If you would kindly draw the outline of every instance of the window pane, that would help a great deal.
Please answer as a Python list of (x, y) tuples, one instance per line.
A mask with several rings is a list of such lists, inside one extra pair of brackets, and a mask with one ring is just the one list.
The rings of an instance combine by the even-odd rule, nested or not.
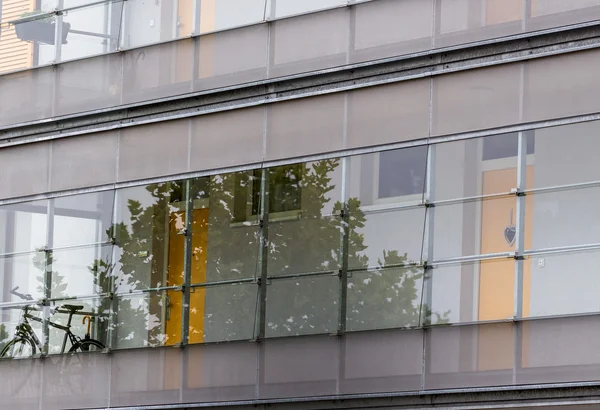
[(423, 268), (404, 268), (398, 267), (396, 268), (380, 268), (368, 271), (353, 272), (348, 280), (347, 309), (347, 330), (367, 330), (402, 327), (418, 326), (421, 315), (421, 301), (423, 278)]
[(43, 298), (44, 292), (44, 252), (32, 252), (18, 255), (0, 257), (0, 284), (1, 282), (0, 302), (21, 302), (25, 300), (20, 297), (9, 292), (18, 286), (17, 292), (25, 295), (29, 295), (35, 300), (39, 300)]
[[(0, 350), (12, 339), (15, 337), (16, 332), (16, 328), (19, 324), (25, 307), (30, 307), (32, 310), (28, 310), (32, 316), (39, 317), (41, 316), (42, 312), (38, 310), (33, 310), (34, 307), (29, 304), (25, 303), (24, 304), (7, 307), (0, 307)], [(32, 329), (36, 336), (41, 340), (42, 331), (40, 323), (32, 320), (31, 319), (30, 324)], [(26, 347), (22, 352), (25, 357), (29, 355), (32, 351), (31, 347)], [(36, 352), (39, 353), (39, 349), (37, 345), (35, 347)], [(2, 363), (3, 367), (7, 363)]]
[(190, 296), (190, 316), (189, 343), (195, 343), (240, 340), (249, 340), (253, 338), (256, 321), (258, 305), (258, 286), (254, 283), (239, 284), (218, 286), (212, 286), (204, 288), (195, 288)]
[(600, 141), (597, 136), (600, 129), (600, 121), (595, 121), (563, 126), (539, 129), (535, 131), (535, 141), (537, 148), (533, 172), (533, 188), (553, 187), (563, 185), (600, 181), (600, 163), (597, 159), (597, 153), (600, 148)]
[(600, 213), (598, 209), (598, 203), (600, 203), (600, 188), (594, 188), (565, 190), (527, 196), (529, 206), (527, 208), (531, 214), (525, 218), (526, 227), (525, 234), (525, 249), (539, 249), (600, 243)]
[[(100, 342), (106, 346), (106, 342), (108, 319), (105, 310), (109, 308), (111, 303), (109, 299), (90, 298), (82, 299), (84, 298), (55, 303), (56, 309), (50, 318), (51, 323), (67, 326), (72, 312), (74, 312), (70, 320), (71, 332), (76, 336), (82, 339), (86, 338), (87, 330), (87, 319), (84, 325), (82, 319), (86, 316), (90, 317), (89, 337)], [(63, 352), (62, 345), (65, 335), (65, 331), (49, 326), (49, 354), (56, 354), (68, 352), (72, 345), (68, 340)], [(91, 352), (103, 350), (99, 347), (90, 347)]]
[(289, 336), (336, 332), (337, 326), (339, 287), (339, 280), (336, 274), (325, 276), (272, 280), (267, 291), (266, 337)]
[(426, 146), (414, 148), (380, 152), (379, 157), (378, 199), (410, 195), (422, 195), (424, 190), (425, 184), (427, 150)]
[[(439, 201), (469, 197), (507, 193), (517, 186), (517, 170), (518, 134), (503, 134), (482, 138), (478, 138), (439, 144), (435, 144), (434, 180), (434, 201)], [(528, 138), (528, 153), (533, 153), (533, 138)]]
[(258, 215), (253, 212), (254, 207), (259, 206), (255, 202), (254, 190), (260, 189), (260, 179), (255, 177), (253, 173), (239, 172), (200, 178), (192, 181), (192, 196), (194, 200), (193, 231), (192, 283), (198, 283), (256, 277), (260, 242), (259, 236)]
[(34, 251), (45, 247), (47, 239), (47, 217), (48, 201), (34, 201), (8, 205), (0, 207), (0, 244), (0, 254), (9, 254), (13, 253)]
[[(510, 319), (514, 316), (514, 283), (515, 261), (509, 258), (450, 264), (435, 265), (427, 272), (431, 277), (432, 289), (430, 305), (424, 310), (423, 319), (424, 323), (438, 324)], [(524, 300), (523, 308), (526, 309), (527, 304)]]
[(58, 198), (54, 199), (54, 216), (53, 247), (57, 248), (66, 246), (89, 245), (100, 242), (108, 242), (112, 233), (112, 220), (115, 192), (111, 190), (102, 192)]
[(435, 207), (433, 219), (434, 225), (434, 245), (433, 254), (435, 260), (482, 254), (490, 254), (514, 252), (516, 236), (516, 200), (514, 196), (509, 196), (482, 200), (440, 205)]
[(269, 213), (268, 237), (269, 241), (268, 269), (269, 275), (278, 275), (337, 270), (340, 266), (341, 222), (339, 215), (341, 208), (341, 188), (342, 180), (340, 159), (333, 159), (310, 163), (279, 167), (269, 169), (269, 198), (274, 208)]
[(533, 317), (540, 316), (591, 313), (600, 312), (600, 307), (597, 296), (600, 291), (600, 277), (599, 273), (600, 259), (600, 254), (598, 250), (584, 252), (530, 256), (528, 260), (524, 261), (526, 272), (531, 271), (531, 279), (530, 291), (524, 295), (524, 300), (529, 301), (530, 305), (528, 311), (524, 311), (524, 315)]
[(375, 210), (351, 209), (349, 225), (350, 225), (349, 248), (349, 269), (360, 269), (370, 267), (394, 265), (419, 262), (422, 258), (423, 239), (426, 213), (425, 207), (379, 211)]
[(109, 310), (114, 314), (109, 318), (113, 331), (113, 346), (118, 349), (125, 348), (152, 347), (175, 344), (181, 342), (181, 291), (162, 291), (133, 295), (123, 295), (118, 297)]
[(115, 231), (115, 264), (116, 290), (120, 292), (169, 285), (181, 284), (183, 279), (183, 270), (184, 238), (182, 234), (185, 227), (185, 184), (181, 182), (169, 182), (121, 190), (117, 192), (117, 211)]
[[(52, 274), (52, 281), (50, 291), (51, 299), (63, 299), (78, 296), (90, 296), (96, 294), (107, 293), (112, 291), (110, 283), (114, 265), (112, 261), (113, 251), (113, 245), (93, 245), (52, 251), (48, 256), (52, 258), (48, 261)], [(44, 262), (44, 254), (40, 253), (36, 264), (43, 270)]]
[(362, 207), (376, 205), (409, 202), (416, 204), (422, 200), (425, 188), (427, 164), (427, 146), (416, 147), (385, 151), (378, 153), (350, 157), (349, 197), (352, 202), (357, 200)]

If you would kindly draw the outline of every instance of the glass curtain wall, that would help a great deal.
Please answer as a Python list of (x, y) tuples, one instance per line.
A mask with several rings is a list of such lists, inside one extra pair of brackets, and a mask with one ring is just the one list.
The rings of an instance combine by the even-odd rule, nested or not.
[[(179, 180), (38, 201), (3, 205), (0, 211), (0, 344), (11, 341), (25, 307), (36, 306), (35, 315), (64, 326), (75, 306), (71, 331), (78, 337), (96, 339), (109, 349), (119, 349), (349, 332), (367, 330), (527, 319), (537, 317), (600, 312), (596, 296), (600, 285), (594, 272), (600, 247), (600, 217), (596, 207), (600, 199), (600, 171), (595, 160), (597, 121), (579, 124), (426, 145)], [(64, 330), (40, 325), (39, 321), (31, 324), (41, 343), (38, 352), (63, 353)], [(565, 154), (565, 144), (578, 147), (576, 155)]]

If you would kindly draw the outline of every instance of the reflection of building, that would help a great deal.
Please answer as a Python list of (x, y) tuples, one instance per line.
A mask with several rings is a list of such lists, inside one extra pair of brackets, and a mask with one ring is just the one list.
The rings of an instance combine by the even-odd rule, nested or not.
[[(543, 406), (582, 408), (595, 404), (600, 365), (597, 349), (600, 281), (595, 270), (600, 250), (598, 105), (599, 0), (181, 0), (177, 1), (1, 0), (0, 14), (0, 249), (0, 346), (14, 338), (21, 308), (30, 304), (10, 292), (15, 286), (44, 305), (80, 305), (94, 317), (91, 336), (105, 344), (110, 354), (94, 353), (62, 361), (60, 332), (39, 325), (34, 331), (50, 336), (43, 349), (53, 356), (48, 360), (0, 360), (0, 408), (106, 408), (224, 403), (248, 408), (272, 402), (287, 407), (341, 408), (463, 406), (493, 408)], [(34, 22), (54, 26), (69, 22), (66, 44), (19, 41), (15, 29)], [(76, 319), (74, 333), (83, 336), (84, 326)], [(55, 314), (51, 319), (64, 324), (65, 315)]]

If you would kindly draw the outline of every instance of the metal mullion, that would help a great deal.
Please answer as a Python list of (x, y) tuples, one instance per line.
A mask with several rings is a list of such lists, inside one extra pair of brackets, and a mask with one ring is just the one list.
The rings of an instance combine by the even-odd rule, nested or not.
[(193, 201), (191, 189), (192, 180), (188, 179), (185, 183), (186, 197), (185, 211), (186, 215), (185, 239), (184, 252), (184, 277), (183, 292), (182, 315), (182, 327), (181, 332), (182, 338), (181, 342), (182, 346), (188, 345), (190, 299), (191, 272), (192, 266), (193, 242)]
[[(185, 213), (186, 217), (185, 222), (184, 267), (184, 279), (182, 301), (182, 316), (181, 341), (180, 346), (184, 347), (188, 345), (189, 341), (190, 304), (192, 263), (193, 249), (193, 219), (194, 203), (191, 189), (193, 180), (188, 178), (185, 182)], [(184, 391), (188, 384), (187, 381), (189, 361), (188, 359), (189, 349), (182, 349), (180, 359), (180, 401), (183, 401)]]
[(47, 301), (51, 299), (52, 281), (52, 259), (53, 251), (52, 251), (54, 231), (54, 213), (55, 203), (54, 199), (49, 199), (47, 205), (47, 216), (46, 245), (44, 252), (45, 256), (44, 271), (44, 280), (43, 287), (44, 291), (43, 298), (43, 310), (42, 336), (43, 347), (42, 354), (48, 354), (49, 344), (49, 329), (48, 325), (49, 317), (49, 311), (46, 307)]
[[(523, 192), (526, 187), (527, 155), (527, 132), (520, 132), (518, 136), (518, 163), (517, 168), (516, 207), (516, 216), (515, 259), (514, 282), (514, 299), (513, 318), (522, 318), (523, 312), (523, 290), (524, 260), (523, 256), (524, 248), (525, 226), (526, 198)], [(514, 347), (513, 382), (516, 382), (516, 375), (519, 368), (522, 367), (522, 324), (514, 323)]]
[(600, 243), (591, 243), (587, 244), (566, 246), (547, 248), (541, 248), (533, 250), (528, 250), (524, 251), (522, 255), (525, 257), (543, 255), (551, 255), (571, 253), (587, 252), (588, 251), (600, 250)]
[(161, 287), (149, 288), (129, 291), (123, 292), (115, 292), (114, 295), (119, 297), (122, 296), (138, 296), (143, 295), (149, 293), (155, 293), (172, 290), (182, 290), (183, 286), (163, 286)]
[(347, 157), (342, 160), (342, 204), (341, 214), (340, 245), (341, 267), (338, 274), (339, 278), (338, 313), (338, 319), (337, 334), (341, 335), (346, 332), (347, 312), (348, 273), (349, 265), (349, 253), (350, 217), (348, 203), (348, 191), (350, 159), (351, 158)]
[[(432, 204), (435, 200), (435, 179), (436, 145), (429, 145), (428, 149), (426, 169), (426, 179), (424, 189), (425, 219), (424, 234), (422, 242), (422, 252), (421, 261), (424, 265), (421, 311), (419, 315), (420, 321), (419, 326), (430, 324), (429, 319), (423, 316), (431, 309), (432, 303), (433, 261), (434, 251), (433, 247), (434, 243), (433, 237), (434, 233), (434, 216), (435, 208)], [(425, 330), (423, 333), (421, 375), (421, 388), (425, 390), (427, 375), (429, 371), (430, 360), (429, 356), (428, 341), (430, 333)]]
[(261, 177), (260, 200), (260, 212), (261, 216), (260, 231), (260, 250), (259, 254), (260, 278), (257, 279), (258, 289), (258, 303), (257, 316), (255, 319), (255, 330), (254, 334), (256, 340), (261, 340), (265, 337), (266, 317), (266, 298), (268, 275), (268, 268), (267, 264), (268, 256), (268, 233), (269, 211), (269, 172), (267, 168), (263, 168)]
[(334, 275), (338, 276), (340, 272), (339, 268), (338, 270), (323, 271), (305, 272), (288, 274), (280, 275), (268, 275), (267, 278), (268, 281), (291, 279), (300, 278), (319, 276), (329, 276)]
[(243, 279), (237, 279), (218, 281), (205, 282), (203, 283), (190, 284), (189, 287), (193, 289), (196, 288), (205, 288), (222, 286), (227, 285), (234, 285), (248, 283), (252, 283), (257, 280), (254, 278), (245, 278)]

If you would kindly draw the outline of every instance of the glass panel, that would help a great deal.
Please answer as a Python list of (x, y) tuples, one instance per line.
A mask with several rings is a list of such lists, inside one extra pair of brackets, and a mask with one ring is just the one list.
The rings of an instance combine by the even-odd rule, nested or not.
[(60, 65), (57, 74), (56, 86), (57, 90), (56, 115), (65, 115), (116, 106), (121, 103), (121, 89), (123, 56), (119, 53), (99, 57), (83, 59)]
[(181, 307), (182, 295), (181, 291), (162, 291), (131, 295), (120, 295), (110, 310), (114, 315), (109, 318), (113, 332), (112, 346), (117, 349), (164, 346), (178, 344), (181, 340)]
[(267, 76), (269, 24), (260, 24), (234, 30), (229, 30), (199, 37), (195, 39), (198, 62), (197, 72), (195, 74), (196, 81), (194, 85), (195, 90), (204, 90), (231, 85), (238, 85), (243, 83), (265, 79)]
[(64, 190), (108, 184), (116, 181), (118, 131), (114, 131), (83, 135), (85, 136), (64, 138), (52, 141), (52, 152), (50, 170), (51, 179), (50, 190)]
[[(111, 292), (111, 281), (114, 265), (112, 261), (113, 251), (113, 245), (100, 246), (96, 245), (76, 248), (72, 248), (52, 251), (48, 263), (52, 273), (52, 280), (50, 292), (50, 297), (54, 299), (71, 298), (75, 296), (88, 296)], [(40, 254), (39, 265), (43, 270), (43, 254)]]
[[(194, 59), (194, 42), (190, 39), (180, 40), (180, 41), (157, 45), (140, 49), (129, 50), (123, 53), (123, 102), (128, 103), (178, 95), (191, 91), (192, 70)], [(130, 0), (125, 3), (135, 3)]]
[(566, 2), (559, 0), (531, 0), (531, 16), (527, 23), (528, 30), (535, 30), (572, 24), (598, 19), (600, 15), (600, 0), (573, 0)]
[(34, 251), (45, 247), (47, 239), (47, 219), (48, 201), (34, 201), (7, 205), (0, 207), (0, 250), (0, 254), (10, 254), (24, 252)]
[(278, 18), (317, 11), (335, 7), (346, 6), (347, 2), (344, 0), (305, 0), (301, 2), (294, 0), (272, 0), (272, 13), (271, 18)]
[[(85, 298), (86, 299), (76, 299), (63, 302), (57, 302), (50, 317), (50, 323), (61, 326), (70, 327), (70, 330), (76, 338), (85, 339), (92, 339), (101, 343), (101, 345), (91, 344), (94, 342), (86, 342), (85, 351), (96, 352), (102, 350), (107, 343), (107, 331), (109, 315), (107, 313), (110, 308), (111, 302), (109, 299)], [(63, 343), (67, 334), (64, 329), (59, 329), (50, 325), (49, 330), (49, 354), (57, 354), (67, 352), (74, 347), (68, 339), (63, 349)], [(89, 321), (89, 334), (88, 331), (88, 319)], [(78, 349), (79, 352), (84, 349)], [(83, 322), (85, 318), (85, 325)]]
[(253, 338), (259, 304), (258, 297), (258, 286), (254, 283), (243, 283), (194, 289), (190, 296), (190, 318), (189, 339), (190, 343), (196, 343), (241, 340), (249, 340)]
[[(18, 295), (30, 295), (35, 300), (39, 300), (43, 298), (44, 270), (44, 252), (33, 252), (12, 256), (0, 257), (0, 290), (0, 303), (7, 302), (21, 302), (26, 300), (27, 296), (22, 297)], [(9, 291), (16, 289), (17, 294), (14, 294)]]
[[(25, 323), (24, 320), (25, 309), (27, 309), (28, 314), (37, 318), (41, 317), (43, 312), (36, 305), (24, 304), (15, 305), (8, 307), (0, 307), (0, 352), (16, 336), (16, 327), (21, 323)], [(33, 340), (32, 333), (40, 342), (42, 339), (42, 331), (40, 322), (31, 319), (27, 319), (28, 327), (27, 332), (32, 340), (32, 344), (26, 343), (27, 344), (18, 343), (10, 352), (6, 357), (18, 357), (20, 358), (29, 357), (36, 353), (39, 354), (42, 346)]]
[(396, 56), (408, 53), (430, 49), (432, 44), (434, 0), (386, 0), (370, 2), (355, 7), (355, 33), (353, 61), (364, 61)]
[[(316, 13), (290, 19), (279, 20), (272, 23), (271, 30), (272, 34), (271, 41), (271, 67), (270, 78), (338, 66), (345, 64), (347, 60), (348, 45), (349, 39), (348, 32), (350, 12), (346, 7), (335, 10)], [(298, 2), (293, 0), (289, 3), (306, 4), (306, 2)]]
[(406, 391), (417, 391), (421, 389), (422, 374), (424, 370), (423, 361), (423, 330), (413, 330), (399, 329), (392, 331), (381, 331), (357, 332), (349, 333), (344, 336), (344, 349), (340, 352), (343, 365), (343, 372), (339, 382), (339, 393), (346, 394), (384, 393)]
[(531, 195), (527, 196), (528, 201), (526, 211), (530, 211), (530, 217), (526, 216), (525, 249), (539, 249), (600, 243), (600, 213), (597, 208), (600, 201), (600, 188), (596, 188), (578, 189)]
[(0, 199), (42, 193), (48, 191), (48, 183), (49, 143), (38, 143), (36, 144), (27, 144), (20, 146), (2, 148), (0, 151)]
[[(42, 119), (53, 115), (53, 90), (56, 78), (55, 67), (47, 67), (4, 75), (0, 76), (0, 92), (3, 97), (0, 113), (0, 124), (5, 125)], [(14, 60), (0, 57), (0, 72), (16, 69), (28, 68), (32, 65), (25, 54), (25, 60), (19, 59)], [(0, 50), (4, 52), (4, 41), (8, 38), (7, 42), (14, 42), (14, 35), (7, 36), (3, 25), (0, 29)], [(23, 48), (28, 51), (33, 47), (32, 43), (21, 42), (16, 48)], [(9, 31), (13, 26), (9, 26)]]
[[(438, 324), (511, 319), (514, 315), (514, 286), (515, 260), (506, 259), (487, 260), (452, 264), (436, 265), (427, 273), (431, 276), (432, 289), (431, 298), (431, 306), (427, 308), (423, 317), (424, 323)], [(527, 287), (529, 273), (525, 273), (525, 282)], [(527, 307), (528, 303), (524, 299), (523, 308)]]
[[(258, 258), (260, 252), (258, 198), (255, 194), (260, 188), (260, 171), (224, 174), (195, 179), (192, 184), (192, 194), (195, 204), (193, 223), (193, 235), (192, 283), (198, 283), (245, 278), (253, 278), (259, 275)], [(202, 209), (203, 200), (205, 205)]]
[(70, 10), (62, 16), (57, 16), (56, 24), (63, 23), (62, 34), (65, 39), (60, 48), (40, 46), (40, 63), (49, 62), (54, 59), (60, 61), (84, 58), (89, 56), (103, 54), (116, 51), (118, 47), (123, 4), (123, 0), (111, 0), (92, 6)]
[(54, 248), (79, 245), (89, 245), (101, 242), (108, 242), (113, 235), (112, 229), (112, 219), (114, 203), (115, 190), (72, 196), (62, 197), (54, 199), (53, 244)]
[(149, 125), (126, 128), (120, 132), (118, 180), (124, 181), (182, 173), (188, 170), (188, 166), (190, 126), (190, 120), (182, 119)]
[(116, 290), (122, 292), (151, 288), (159, 286), (182, 284), (183, 277), (184, 237), (182, 233), (185, 226), (185, 182), (168, 182), (121, 190), (117, 192), (115, 248), (114, 262), (115, 266)]
[(437, 15), (435, 46), (440, 47), (466, 43), (521, 33), (524, 4), (524, 0), (437, 0), (436, 17)]
[(368, 271), (353, 272), (348, 280), (347, 309), (347, 330), (351, 331), (418, 326), (422, 315), (421, 303), (422, 299), (423, 268), (386, 268), (379, 267), (376, 269)]
[(493, 323), (491, 324), (480, 324), (469, 326), (445, 326), (435, 327), (430, 330), (428, 357), (430, 358), (429, 369), (425, 376), (425, 389), (431, 389), (470, 388), (474, 387), (507, 386), (514, 384), (513, 365), (515, 361), (514, 339), (516, 326), (512, 323)]
[(218, 30), (222, 30), (265, 21), (266, 4), (267, 0), (200, 0), (200, 31), (202, 34)]
[[(526, 63), (524, 83), (523, 121), (527, 122), (566, 117), (596, 112), (600, 110), (600, 102), (596, 97), (600, 89), (600, 78), (587, 69), (591, 66), (600, 64), (600, 50), (590, 50), (552, 57), (552, 60), (533, 60)], [(548, 87), (548, 83), (557, 84), (557, 87)]]
[(269, 276), (275, 276), (289, 274), (323, 272), (336, 272), (341, 266), (340, 246), (341, 242), (341, 220), (338, 216), (318, 217), (299, 217), (295, 220), (290, 220), (279, 222), (269, 222), (269, 246), (270, 250), (267, 263)]
[[(429, 109), (430, 103), (431, 83), (430, 79), (421, 80), (420, 79), (355, 90), (347, 92), (348, 109), (346, 146), (350, 148), (389, 143), (395, 143), (427, 137), (429, 130), (430, 114)], [(378, 1), (369, 4), (378, 4)]]
[[(439, 144), (435, 144), (434, 183), (433, 201), (439, 201), (484, 195), (507, 194), (517, 186), (518, 144), (518, 133), (511, 133)], [(533, 137), (530, 133), (527, 142), (527, 154), (533, 154), (535, 149)]]
[(264, 143), (266, 107), (255, 107), (257, 108), (240, 109), (207, 115), (198, 116), (192, 120), (192, 135), (190, 151), (190, 171), (214, 169), (252, 163), (261, 163), (264, 153)]
[(590, 182), (600, 181), (600, 165), (596, 154), (600, 148), (600, 141), (597, 137), (600, 127), (600, 122), (594, 121), (564, 126), (547, 128), (535, 130), (535, 142), (536, 146), (535, 163), (532, 170), (533, 176), (533, 188), (541, 188)]
[(409, 209), (372, 211), (364, 207), (350, 212), (349, 263), (349, 269), (358, 269), (372, 267), (378, 267), (395, 266), (400, 264), (417, 263), (422, 260), (423, 256), (422, 252), (426, 210), (422, 207)]
[(526, 272), (531, 271), (530, 286), (530, 295), (524, 294), (525, 301), (529, 302), (529, 309), (524, 311), (524, 315), (533, 317), (540, 316), (591, 313), (600, 311), (600, 307), (597, 296), (600, 291), (600, 279), (599, 270), (600, 254), (598, 250), (582, 252), (558, 254), (536, 255), (529, 256), (524, 262)]
[(503, 197), (449, 204), (437, 205), (433, 213), (434, 231), (433, 236), (434, 244), (433, 255), (435, 260), (481, 254), (509, 253), (515, 251), (516, 229), (516, 196)]
[(121, 35), (121, 42), (125, 48), (136, 48), (141, 46), (183, 38), (211, 31), (229, 28), (243, 24), (256, 23), (263, 20), (265, 0), (249, 0), (245, 1), (233, 0), (188, 0), (176, 2), (163, 2), (157, 3), (140, 0), (125, 1), (123, 17), (123, 26), (125, 30)]
[[(442, 134), (449, 134), (515, 124), (521, 121), (519, 110), (521, 95), (521, 64), (517, 63), (495, 67), (479, 69), (439, 76), (433, 79), (433, 116), (432, 133), (437, 135)], [(546, 80), (547, 76), (540, 76)], [(493, 106), (493, 110), (488, 109)]]
[(275, 275), (330, 271), (340, 269), (341, 220), (339, 216), (342, 178), (340, 160), (332, 159), (315, 162), (277, 167), (268, 169), (269, 191), (269, 240), (268, 275)]
[(266, 337), (292, 336), (323, 333), (331, 333), (336, 332), (338, 317), (339, 281), (337, 275), (272, 280), (267, 290)]
[(397, 204), (409, 203), (417, 204), (422, 201), (425, 188), (428, 146), (418, 146), (416, 147), (385, 151), (378, 153), (350, 157), (349, 199), (350, 203), (357, 202), (365, 211), (388, 207)]
[(344, 143), (345, 99), (343, 92), (327, 95), (271, 104), (268, 108), (268, 127), (266, 143), (266, 159), (294, 158), (302, 155), (319, 154), (325, 152), (330, 152), (342, 149)]

